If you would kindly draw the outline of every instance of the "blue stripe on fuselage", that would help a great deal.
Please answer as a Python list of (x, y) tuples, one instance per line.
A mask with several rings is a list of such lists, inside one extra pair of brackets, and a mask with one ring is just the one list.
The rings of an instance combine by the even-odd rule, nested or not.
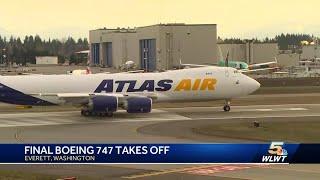
[(21, 105), (28, 105), (39, 106), (43, 106), (56, 105), (52, 103), (32, 96), (30, 95), (25, 94), (21, 92), (11, 88), (0, 83), (0, 101), (5, 103)]

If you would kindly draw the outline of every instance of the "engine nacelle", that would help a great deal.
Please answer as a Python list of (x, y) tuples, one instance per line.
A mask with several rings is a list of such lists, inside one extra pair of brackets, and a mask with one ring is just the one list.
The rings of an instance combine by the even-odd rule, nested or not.
[(96, 97), (92, 97), (89, 101), (89, 107), (92, 111), (97, 112), (113, 112), (117, 111), (118, 105), (118, 99), (117, 97), (109, 96), (94, 96)]
[(151, 112), (152, 106), (152, 100), (151, 98), (141, 97), (133, 97), (135, 98), (131, 98), (127, 99), (126, 105), (125, 109), (126, 109), (128, 113), (147, 113)]

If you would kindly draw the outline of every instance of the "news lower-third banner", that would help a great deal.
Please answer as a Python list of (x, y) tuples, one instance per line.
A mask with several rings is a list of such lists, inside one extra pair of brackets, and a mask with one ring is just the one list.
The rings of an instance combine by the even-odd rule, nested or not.
[(320, 144), (289, 144), (282, 142), (273, 142), (266, 144), (0, 144), (0, 163), (23, 163), (27, 164), (38, 163), (91, 163), (106, 163), (110, 164), (115, 163), (160, 163), (158, 164), (181, 163), (185, 164), (192, 163), (281, 163), (320, 163)]

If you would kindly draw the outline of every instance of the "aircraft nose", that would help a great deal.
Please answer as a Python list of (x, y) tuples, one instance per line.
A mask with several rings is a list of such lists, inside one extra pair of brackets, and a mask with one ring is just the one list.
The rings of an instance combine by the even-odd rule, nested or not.
[(251, 79), (250, 82), (250, 86), (249, 84), (250, 88), (250, 93), (252, 93), (260, 88), (260, 86), (261, 86), (259, 82), (254, 79), (250, 78)]

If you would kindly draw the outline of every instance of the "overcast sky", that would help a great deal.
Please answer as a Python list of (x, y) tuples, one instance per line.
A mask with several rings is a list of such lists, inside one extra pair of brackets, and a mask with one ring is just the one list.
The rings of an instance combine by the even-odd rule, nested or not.
[(18, 36), (23, 36), (33, 34), (38, 34), (43, 37), (62, 38), (69, 36), (80, 37), (88, 37), (88, 30), (104, 27), (112, 28), (121, 27), (129, 27), (142, 26), (163, 23), (210, 23), (218, 25), (218, 36), (225, 37), (236, 37), (247, 38), (271, 36), (282, 32), (297, 33), (307, 33), (320, 35), (320, 1), (316, 0), (0, 0), (0, 33), (11, 34)]

